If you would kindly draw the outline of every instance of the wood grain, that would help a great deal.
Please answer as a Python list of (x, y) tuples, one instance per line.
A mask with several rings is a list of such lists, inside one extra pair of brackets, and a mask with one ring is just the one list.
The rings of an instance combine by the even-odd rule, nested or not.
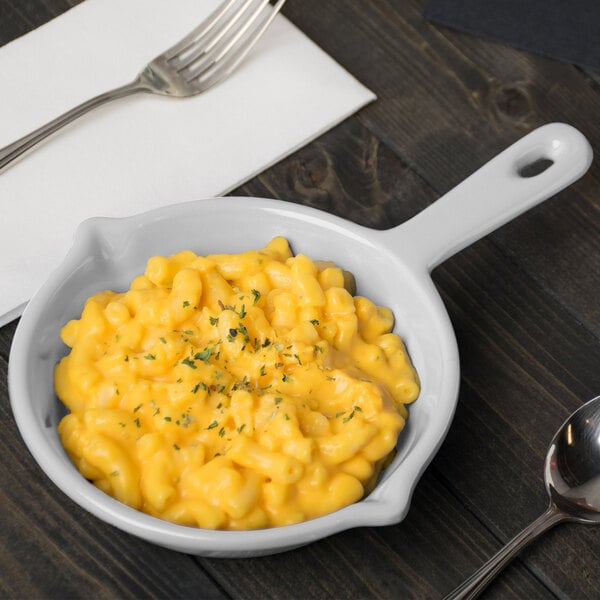
[[(63, 495), (40, 470), (22, 442), (9, 409), (6, 366), (16, 323), (0, 329), (0, 518), (0, 598), (196, 598), (435, 599), (443, 596), (546, 507), (542, 468), (548, 442), (569, 412), (600, 391), (600, 168), (597, 161), (581, 181), (445, 262), (432, 273), (455, 328), (461, 357), (462, 379), (457, 413), (446, 440), (416, 488), (409, 516), (396, 526), (348, 531), (291, 552), (263, 558), (231, 560), (191, 557), (152, 546), (100, 522)], [(320, 208), (375, 229), (391, 228), (416, 214), (524, 133), (545, 122), (565, 121), (579, 128), (597, 149), (600, 144), (600, 86), (597, 74), (432, 25), (422, 18), (422, 0), (375, 0), (365, 3), (348, 0), (289, 0), (283, 12), (335, 59), (377, 94), (378, 101), (231, 193), (272, 197)], [(485, 599), (590, 599), (600, 597), (600, 530), (577, 525), (561, 525), (521, 555), (484, 594)], [(79, 3), (66, 0), (0, 0), (0, 46)]]

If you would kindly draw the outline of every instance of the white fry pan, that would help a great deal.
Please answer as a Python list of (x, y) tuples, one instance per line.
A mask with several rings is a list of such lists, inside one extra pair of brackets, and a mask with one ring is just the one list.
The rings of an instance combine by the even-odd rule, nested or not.
[[(326, 213), (287, 202), (246, 197), (207, 199), (175, 205), (124, 219), (91, 219), (81, 224), (69, 255), (29, 303), (18, 326), (11, 351), (9, 367), (9, 387), (13, 412), (22, 436), (39, 465), (63, 492), (101, 519), (148, 541), (184, 552), (208, 556), (240, 557), (272, 553), (296, 547), (350, 527), (395, 524), (405, 517), (415, 485), (442, 442), (454, 415), (459, 385), (459, 359), (454, 333), (444, 306), (429, 275), (433, 268), (466, 246), (569, 185), (584, 174), (592, 161), (592, 150), (582, 134), (566, 124), (550, 124), (537, 129), (508, 148), (451, 191), (405, 223), (386, 231), (374, 231)], [(275, 235), (287, 236), (295, 253), (304, 253), (313, 258), (332, 260), (356, 275), (358, 293), (394, 310), (397, 331), (404, 339), (423, 386), (419, 398), (411, 407), (407, 426), (400, 436), (397, 455), (369, 497), (332, 514), (292, 526), (245, 532), (208, 531), (171, 524), (135, 511), (106, 496), (79, 475), (65, 455), (55, 429), (63, 410), (53, 393), (53, 367), (66, 350), (59, 340), (60, 326), (80, 313), (85, 298), (102, 289), (125, 290), (134, 276), (144, 270), (146, 260), (154, 254), (168, 254), (188, 248), (200, 253), (237, 252), (264, 246)], [(525, 166), (542, 159), (552, 163), (544, 172), (527, 178), (520, 174)]]

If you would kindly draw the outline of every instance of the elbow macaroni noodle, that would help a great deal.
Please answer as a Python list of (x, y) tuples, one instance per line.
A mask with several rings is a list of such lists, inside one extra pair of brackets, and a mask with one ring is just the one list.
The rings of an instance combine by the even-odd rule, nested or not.
[(88, 299), (80, 318), (64, 325), (61, 338), (71, 349), (55, 368), (56, 394), (70, 411), (57, 426), (64, 446), (80, 472), (102, 490), (134, 508), (176, 523), (210, 529), (251, 529), (292, 524), (322, 515), (361, 499), (374, 483), (383, 463), (391, 455), (408, 413), (404, 405), (415, 400), (419, 392), (418, 380), (400, 337), (392, 333), (393, 317), (390, 310), (351, 293), (348, 275), (331, 263), (313, 261), (303, 255), (293, 256), (285, 238), (275, 238), (261, 250), (201, 257), (188, 250), (169, 257), (152, 256), (143, 275), (134, 279), (128, 292), (104, 291)]

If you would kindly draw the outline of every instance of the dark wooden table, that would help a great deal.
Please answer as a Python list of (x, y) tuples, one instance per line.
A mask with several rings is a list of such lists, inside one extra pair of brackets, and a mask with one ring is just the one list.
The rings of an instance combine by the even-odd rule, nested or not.
[[(28, 453), (18, 433), (10, 410), (6, 383), (8, 355), (16, 322), (0, 330), (0, 598), (391, 598), (441, 598), (547, 506), (541, 470), (547, 445), (561, 421), (584, 401), (600, 393), (600, 162), (596, 162), (580, 182), (444, 263), (433, 273), (456, 330), (462, 360), (462, 383), (456, 417), (446, 441), (418, 485), (408, 517), (396, 526), (348, 531), (295, 551), (266, 558), (234, 560), (196, 558), (155, 547), (102, 523), (78, 507), (52, 485)], [(412, 216), (527, 131), (547, 122), (564, 121), (577, 127), (600, 149), (600, 77), (576, 67), (431, 25), (422, 16), (423, 0), (289, 0), (283, 12), (318, 44), (379, 96), (377, 101), (319, 139), (241, 187), (234, 193), (276, 197), (317, 207), (376, 228), (388, 228)], [(600, 528), (562, 524), (524, 552), (486, 592), (487, 599), (600, 598)], [(0, 46), (68, 9), (79, 0), (0, 0)]]

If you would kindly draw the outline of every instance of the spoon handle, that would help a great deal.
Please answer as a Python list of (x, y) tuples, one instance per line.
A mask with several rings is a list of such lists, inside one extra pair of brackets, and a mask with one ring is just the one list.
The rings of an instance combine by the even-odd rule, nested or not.
[(442, 600), (464, 600), (476, 598), (510, 561), (519, 552), (527, 545), (556, 524), (568, 518), (552, 501), (547, 510), (511, 540), (499, 551), (458, 587)]

